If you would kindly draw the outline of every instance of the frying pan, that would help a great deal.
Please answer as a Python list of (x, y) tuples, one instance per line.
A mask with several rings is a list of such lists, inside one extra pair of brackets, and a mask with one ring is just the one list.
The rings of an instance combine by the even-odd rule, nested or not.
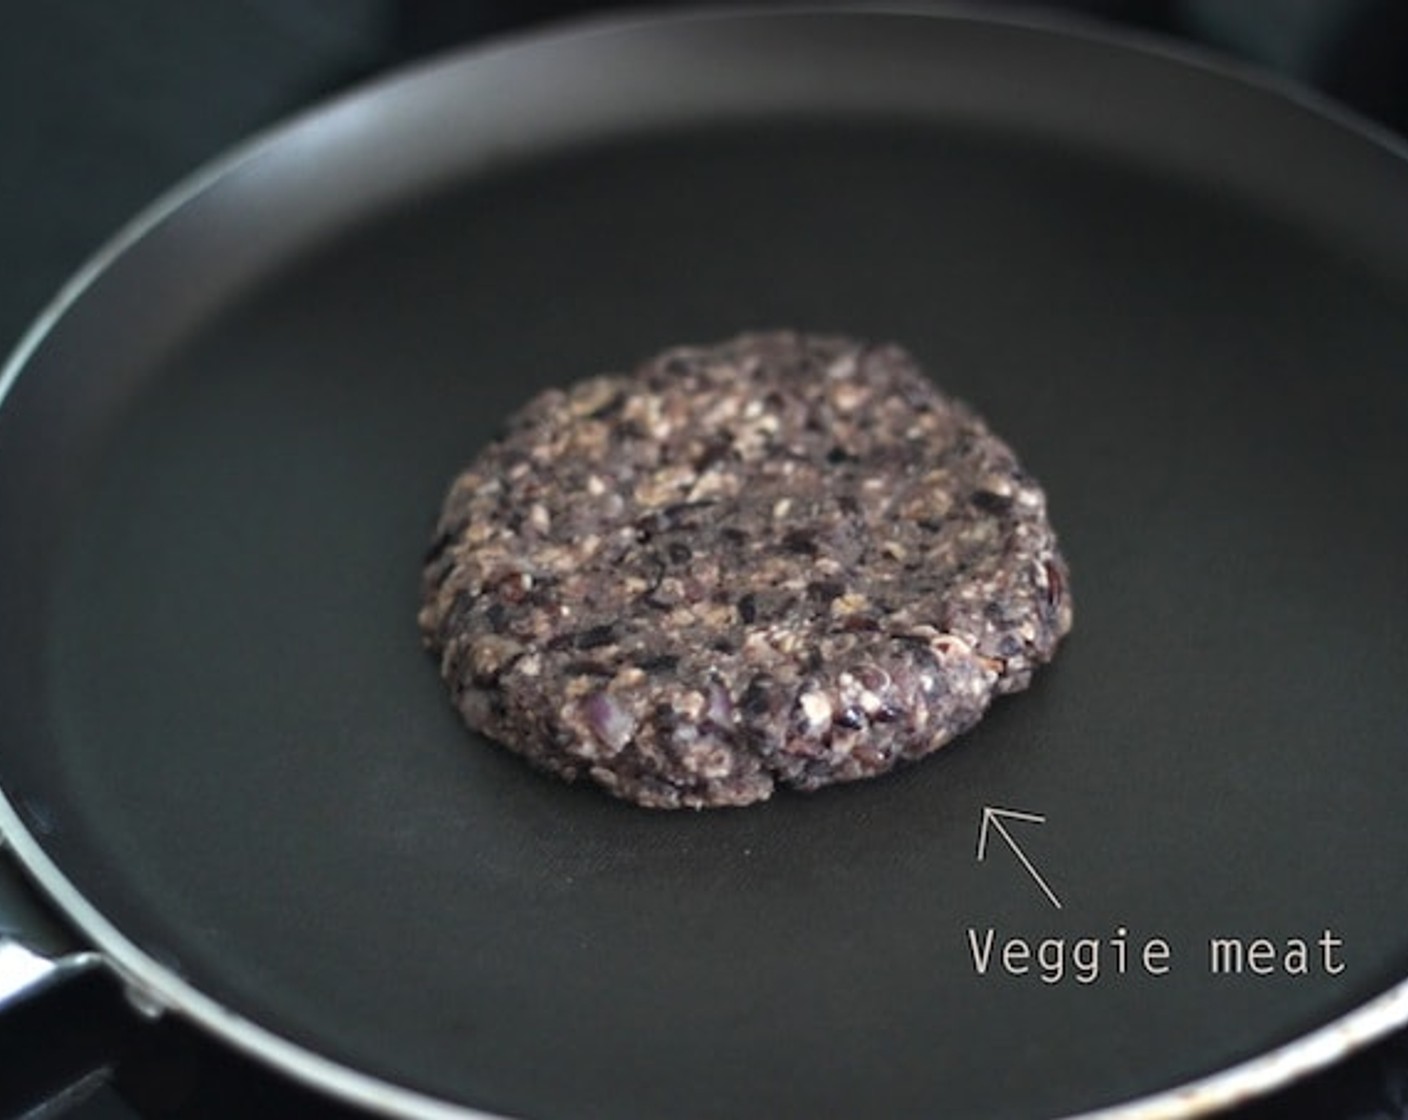
[[(1408, 770), (1402, 758), (1408, 706), (1408, 166), (1385, 138), (1291, 92), (1142, 43), (929, 12), (817, 10), (599, 23), (448, 59), (341, 98), (245, 148), (155, 205), (95, 258), (22, 341), (0, 382), (0, 829), (24, 869), (145, 1006), (182, 1016), (274, 1067), (371, 1111), (413, 1117), (1192, 1116), (1279, 1084), (1408, 1019)], [(889, 778), (734, 812), (653, 814), (540, 777), (459, 726), (415, 629), (419, 559), (445, 484), (514, 407), (545, 386), (636, 361), (667, 345), (778, 324), (903, 341), (949, 390), (981, 409), (1045, 484), (1073, 572), (1078, 628), (1053, 666), (955, 745)], [(1094, 945), (1101, 974), (1053, 973), (1057, 942)], [(1212, 939), (1237, 939), (1241, 969), (1209, 961)]]

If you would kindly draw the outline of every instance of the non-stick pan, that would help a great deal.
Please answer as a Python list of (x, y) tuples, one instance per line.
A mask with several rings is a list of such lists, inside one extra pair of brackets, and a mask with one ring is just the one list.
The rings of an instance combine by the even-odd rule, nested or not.
[[(1315, 1067), (1408, 1016), (1408, 165), (1385, 139), (1293, 94), (1141, 44), (964, 18), (831, 11), (598, 24), (449, 59), (342, 98), (246, 148), (155, 206), (97, 257), (22, 342), (0, 385), (0, 825), (20, 863), (134, 993), (270, 1064), (370, 1110), (417, 1117), (648, 1118), (1191, 1116)], [(416, 631), (419, 563), (445, 484), (516, 406), (543, 387), (636, 361), (667, 345), (781, 325), (901, 341), (1010, 440), (1046, 487), (1073, 573), (1077, 628), (1052, 668), (934, 759), (881, 780), (734, 812), (648, 812), (545, 779), (460, 727)]]

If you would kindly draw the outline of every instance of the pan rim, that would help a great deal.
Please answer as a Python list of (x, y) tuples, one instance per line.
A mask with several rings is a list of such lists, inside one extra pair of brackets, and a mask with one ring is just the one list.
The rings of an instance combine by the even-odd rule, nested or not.
[[(702, 6), (672, 13), (603, 15), (564, 21), (548, 28), (512, 33), (398, 68), (317, 103), (260, 130), (184, 177), (125, 223), (78, 268), (34, 318), (0, 369), (0, 409), (33, 357), (78, 302), (134, 245), (251, 159), (332, 110), (379, 97), (392, 88), (413, 85), (428, 75), (546, 44), (630, 33), (634, 30), (714, 23), (742, 25), (757, 19), (807, 20), (816, 16), (897, 17), (1002, 27), (1139, 55), (1231, 82), (1252, 92), (1268, 94), (1369, 143), (1388, 155), (1408, 162), (1408, 141), (1307, 87), (1259, 69), (1148, 34), (1051, 14), (989, 11), (969, 0), (933, 7), (904, 2), (819, 1), (791, 8)], [(452, 1102), (359, 1070), (245, 1017), (205, 993), (129, 939), (66, 877), (0, 784), (0, 847), (46, 898), (90, 942), (138, 1009), (149, 1015), (176, 1014), (293, 1080), (360, 1109), (413, 1120), (508, 1120), (507, 1115)], [(1067, 1115), (1062, 1120), (1184, 1120), (1252, 1101), (1333, 1064), (1408, 1024), (1407, 977), (1337, 1019), (1267, 1051), (1206, 1076), (1121, 1103)]]

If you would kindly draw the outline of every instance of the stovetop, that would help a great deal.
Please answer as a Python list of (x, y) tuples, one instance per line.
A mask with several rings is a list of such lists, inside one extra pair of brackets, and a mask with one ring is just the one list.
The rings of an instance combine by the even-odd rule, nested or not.
[[(121, 223), (184, 174), (251, 132), (350, 84), (431, 51), (532, 22), (609, 6), (580, 0), (181, 0), (125, 0), (121, 5), (76, 0), (8, 4), (0, 48), (0, 146), (7, 171), (0, 179), (0, 347), (8, 346), (73, 270)], [(294, 1115), (324, 1120), (354, 1115), (256, 1066), (176, 1021), (139, 1025), (127, 1015), (112, 984), (98, 975), (0, 1018), (0, 1070), (39, 1067), (62, 1051), (94, 1054), (93, 1075), (66, 1095), (25, 1102), (5, 1098), (0, 1075), (0, 1113), (96, 1120)], [(1408, 133), (1408, 7), (1399, 0), (1287, 0), (1227, 5), (1218, 0), (1070, 0), (1024, 7), (1075, 9), (1086, 17), (1173, 34), (1317, 86), (1392, 128)], [(1288, 1090), (1228, 1115), (1231, 1120), (1385, 1120), (1408, 1117), (1408, 1031)], [(638, 1), (631, 8), (665, 7)]]

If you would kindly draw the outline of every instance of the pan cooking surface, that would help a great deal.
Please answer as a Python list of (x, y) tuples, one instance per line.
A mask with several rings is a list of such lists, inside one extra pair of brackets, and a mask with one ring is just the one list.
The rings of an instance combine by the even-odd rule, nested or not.
[[(248, 1020), (336, 1063), (450, 1102), (530, 1117), (1060, 1115), (1143, 1096), (1250, 1058), (1346, 1014), (1408, 971), (1404, 728), (1408, 726), (1408, 474), (1403, 438), (1408, 416), (1408, 172), (1388, 153), (1280, 97), (1161, 58), (1043, 32), (916, 17), (791, 17), (683, 21), (569, 38), (432, 69), (306, 120), (216, 179), (108, 267), (35, 350), (0, 410), (0, 784), (28, 830), (69, 881), (146, 956)], [(418, 565), (445, 485), (512, 409), (545, 386), (632, 363), (667, 345), (779, 324), (897, 340), (992, 420), (1045, 485), (1073, 572), (1077, 630), (1030, 692), (1000, 701), (980, 727), (924, 764), (881, 780), (733, 812), (652, 814), (543, 778), (463, 731), (416, 636)], [(1005, 847), (974, 860), (985, 805), (1045, 816), (1007, 825), (1060, 909)], [(1266, 938), (1268, 974), (1217, 975), (1208, 961), (1210, 937)], [(1025, 962), (1007, 940), (1067, 942)], [(825, 79), (842, 61), (853, 79), (845, 92)]]

